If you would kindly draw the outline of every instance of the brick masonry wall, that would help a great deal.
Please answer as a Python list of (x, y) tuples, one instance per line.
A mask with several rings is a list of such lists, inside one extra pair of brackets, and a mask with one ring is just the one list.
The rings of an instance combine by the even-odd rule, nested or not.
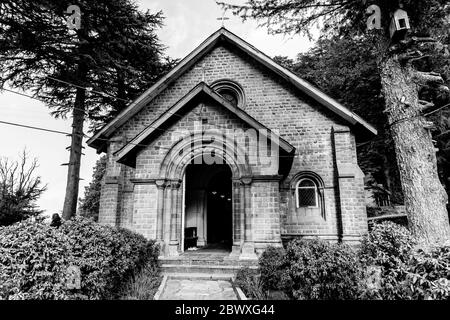
[[(281, 234), (314, 235), (337, 235), (339, 228), (338, 200), (337, 193), (339, 189), (334, 157), (332, 127), (344, 130), (348, 128), (335, 114), (311, 100), (289, 84), (234, 48), (220, 46), (214, 49), (180, 77), (116, 132), (116, 137), (123, 137), (129, 141), (156, 119), (200, 82), (202, 78), (202, 63), (208, 68), (205, 81), (209, 84), (221, 79), (230, 79), (240, 84), (245, 92), (245, 103), (243, 109), (260, 122), (271, 129), (278, 130), (280, 135), (295, 147), (297, 154), (294, 158), (292, 167), (286, 179), (280, 183), (278, 205)], [(293, 176), (300, 171), (314, 171), (324, 180), (326, 218), (310, 219), (295, 214), (293, 210), (292, 193), (288, 186)], [(124, 175), (128, 177), (123, 182), (125, 188), (134, 188), (129, 178), (153, 178), (157, 177), (161, 162), (167, 150), (154, 147), (170, 147), (173, 143), (170, 134), (166, 132), (157, 137), (150, 145), (138, 154), (136, 169), (123, 166)], [(156, 191), (146, 187), (135, 185), (134, 190), (134, 201), (128, 201), (126, 195), (122, 200), (122, 215), (134, 214), (129, 219), (134, 230), (142, 231), (151, 237), (154, 233), (153, 227), (149, 227), (154, 219), (152, 212), (147, 218), (143, 216), (144, 209), (156, 212)], [(208, 119), (208, 122), (233, 128), (246, 128), (246, 125), (232, 115), (213, 105), (208, 105), (202, 116)], [(193, 111), (182, 117), (169, 129), (178, 128), (192, 129), (193, 120), (200, 120), (200, 106), (196, 106)], [(101, 213), (106, 214), (109, 198), (104, 194), (101, 201)], [(263, 239), (265, 234), (276, 232), (271, 228), (258, 230), (258, 237)], [(356, 158), (356, 149), (353, 142), (345, 152)], [(364, 223), (358, 220), (354, 229), (365, 230)], [(257, 183), (254, 188), (255, 192), (264, 192)], [(111, 153), (109, 167), (115, 160)], [(253, 166), (254, 173), (258, 174), (258, 166)], [(355, 186), (355, 193), (359, 192), (360, 186)], [(273, 192), (273, 185), (265, 186)], [(272, 222), (277, 220), (273, 218), (264, 218)], [(140, 196), (146, 200), (137, 200)], [(264, 209), (262, 215), (268, 214)], [(132, 203), (135, 208), (129, 208)], [(262, 226), (262, 221), (257, 222)]]

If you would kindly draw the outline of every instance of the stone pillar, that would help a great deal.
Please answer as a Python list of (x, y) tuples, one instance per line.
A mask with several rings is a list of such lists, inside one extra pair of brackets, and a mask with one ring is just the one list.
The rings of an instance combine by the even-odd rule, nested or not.
[(157, 233), (157, 242), (158, 242), (160, 246), (161, 252), (164, 252), (164, 198), (165, 184), (165, 180), (160, 179), (162, 180), (156, 180), (157, 192), (157, 230), (156, 235)]
[(251, 186), (252, 178), (244, 178), (240, 180), (243, 182), (244, 204), (244, 214), (243, 214), (245, 221), (244, 225), (245, 227), (244, 237), (244, 241), (239, 259), (244, 260), (256, 260), (257, 258), (255, 251), (255, 246), (253, 240), (253, 219), (251, 203), (252, 203), (251, 194)]
[(338, 180), (340, 217), (341, 227), (341, 239), (343, 242), (356, 243), (360, 241), (362, 235), (367, 233), (367, 218), (364, 194), (364, 175), (357, 163), (355, 140), (349, 129), (333, 129), (334, 145), (334, 150)]
[(165, 187), (164, 194), (164, 201), (163, 218), (164, 222), (163, 233), (163, 237), (165, 245), (165, 251), (164, 251), (166, 256), (169, 256), (169, 252), (171, 233), (171, 222), (172, 195), (172, 191), (171, 182), (167, 182)]
[(169, 200), (167, 201), (171, 203), (170, 210), (165, 211), (170, 215), (170, 238), (168, 254), (170, 256), (175, 256), (179, 255), (178, 248), (179, 243), (177, 233), (177, 219), (178, 213), (177, 202), (178, 191), (180, 187), (180, 182), (176, 181), (172, 181), (170, 187), (171, 190)]
[(115, 161), (114, 153), (121, 148), (125, 140), (124, 137), (116, 137), (108, 140), (107, 157), (107, 164), (105, 176), (104, 176), (102, 184), (99, 211), (99, 223), (107, 225), (116, 226), (120, 225), (120, 215), (121, 193), (123, 181), (123, 174), (122, 165)]
[(244, 225), (243, 224), (244, 220), (242, 216), (242, 212), (241, 204), (244, 196), (242, 192), (242, 196), (241, 198), (240, 186), (241, 182), (238, 180), (233, 180), (232, 199), (233, 203), (232, 204), (232, 209), (233, 219), (232, 223), (233, 231), (233, 238), (232, 251), (229, 257), (235, 258), (239, 258), (241, 251), (241, 246), (243, 242), (243, 238), (244, 238), (242, 233), (244, 229)]

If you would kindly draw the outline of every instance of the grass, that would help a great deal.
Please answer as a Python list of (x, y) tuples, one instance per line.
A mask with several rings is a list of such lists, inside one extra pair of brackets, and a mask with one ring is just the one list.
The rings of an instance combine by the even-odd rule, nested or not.
[(153, 265), (148, 264), (136, 273), (123, 287), (121, 291), (120, 298), (122, 300), (152, 300), (163, 278), (160, 274), (159, 268), (158, 268)]

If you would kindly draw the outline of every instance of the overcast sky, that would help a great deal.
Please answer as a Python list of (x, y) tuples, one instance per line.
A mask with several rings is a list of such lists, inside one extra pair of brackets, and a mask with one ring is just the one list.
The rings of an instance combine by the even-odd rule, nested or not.
[[(56, 212), (61, 212), (64, 200), (65, 188), (67, 176), (67, 167), (60, 165), (68, 162), (69, 153), (64, 149), (70, 145), (70, 138), (63, 135), (10, 126), (0, 123), (0, 156), (16, 159), (25, 147), (30, 156), (38, 159), (40, 165), (38, 172), (44, 183), (48, 184), (48, 189), (39, 200), (38, 205), (49, 214)], [(206, 38), (221, 26), (221, 22), (216, 19), (222, 16), (222, 11), (213, 0), (141, 0), (137, 2), (142, 10), (157, 11), (162, 10), (166, 18), (165, 25), (158, 33), (162, 43), (167, 46), (167, 54), (173, 58), (183, 58)], [(257, 28), (256, 23), (252, 21), (243, 23), (230, 13), (225, 14), (230, 20), (225, 21), (225, 26), (231, 31), (270, 56), (281, 55), (293, 57), (311, 47), (312, 43), (305, 38), (297, 36), (293, 37), (276, 36), (268, 35), (265, 29)], [(14, 122), (31, 126), (37, 126), (65, 132), (71, 132), (70, 120), (57, 120), (51, 117), (46, 107), (38, 101), (16, 95), (12, 93), (4, 92), (0, 94), (0, 121)], [(93, 167), (98, 156), (94, 150), (86, 146), (85, 155), (82, 159), (81, 173), (80, 196), (84, 194), (84, 188), (91, 179)], [(232, 3), (242, 3), (245, 1), (233, 0)]]

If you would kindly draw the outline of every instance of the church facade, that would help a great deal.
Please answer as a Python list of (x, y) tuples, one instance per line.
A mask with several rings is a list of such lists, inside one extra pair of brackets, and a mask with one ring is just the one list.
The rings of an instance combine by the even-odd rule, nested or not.
[(332, 241), (356, 242), (368, 231), (364, 195), (363, 174), (357, 163), (356, 143), (376, 134), (376, 130), (368, 123), (313, 86), (279, 65), (255, 48), (226, 29), (221, 28), (202, 43), (165, 76), (132, 103), (112, 121), (87, 142), (100, 153), (105, 152), (108, 158), (106, 172), (102, 185), (99, 218), (100, 223), (125, 227), (160, 242), (163, 256), (177, 256), (192, 246), (225, 248), (236, 259), (252, 259), (267, 246), (280, 246), (282, 241), (297, 237), (317, 237)]

